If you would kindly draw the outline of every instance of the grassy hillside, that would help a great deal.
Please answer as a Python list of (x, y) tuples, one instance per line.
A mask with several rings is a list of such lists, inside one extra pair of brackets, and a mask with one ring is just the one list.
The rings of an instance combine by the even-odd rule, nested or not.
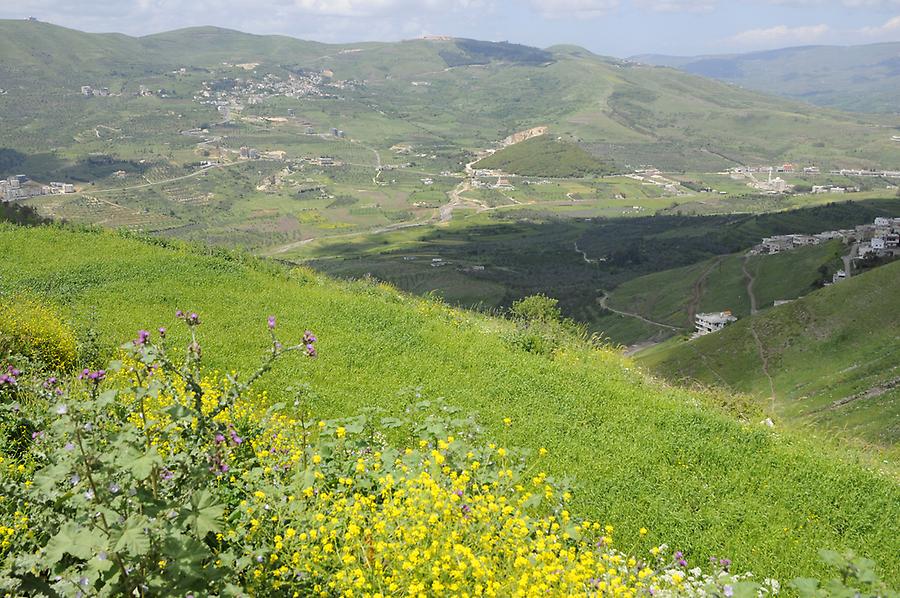
[(848, 47), (826, 46), (798, 47), (744, 54), (683, 57), (652, 55), (636, 56), (635, 60), (646, 63), (673, 67), (694, 74), (718, 79), (762, 92), (794, 98), (823, 106), (852, 111), (898, 113), (896, 98), (900, 90), (900, 43), (883, 43)]
[(610, 166), (599, 160), (574, 143), (545, 134), (502, 149), (476, 163), (474, 168), (499, 170), (517, 175), (556, 178), (567, 178), (609, 174), (611, 170)]
[[(538, 206), (504, 209), (466, 217), (441, 227), (417, 227), (371, 235), (348, 236), (306, 244), (278, 257), (306, 261), (317, 268), (341, 277), (361, 277), (368, 274), (417, 294), (436, 292), (454, 304), (489, 308), (504, 307), (529, 294), (546, 293), (559, 299), (563, 312), (616, 342), (628, 344), (654, 337), (661, 328), (609, 314), (597, 303), (604, 291), (611, 292), (611, 307), (632, 305), (625, 295), (646, 295), (647, 309), (636, 305), (642, 315), (675, 326), (687, 325), (686, 306), (692, 295), (691, 287), (703, 271), (707, 260), (748, 250), (766, 236), (798, 232), (815, 233), (870, 222), (877, 216), (900, 214), (900, 199), (830, 204), (767, 214), (744, 214), (695, 217), (669, 215), (665, 216), (591, 219), (563, 218)], [(756, 287), (762, 308), (775, 300), (803, 294), (819, 276), (817, 268), (833, 258), (817, 250), (758, 260), (774, 267), (760, 269), (761, 283)], [(703, 288), (701, 310), (717, 304), (738, 309), (749, 300), (741, 298), (744, 293), (740, 258), (730, 257)], [(774, 281), (787, 270), (792, 272), (787, 290)], [(446, 267), (431, 267), (431, 259), (444, 259)], [(805, 255), (811, 260), (793, 263)], [(627, 285), (621, 296), (617, 287)], [(802, 274), (791, 271), (793, 264)]]
[[(815, 291), (823, 275), (820, 269), (825, 267), (828, 278), (841, 266), (840, 256), (850, 251), (840, 241), (778, 254), (747, 257), (743, 254), (719, 256), (684, 267), (671, 269), (630, 280), (615, 288), (609, 295), (608, 306), (619, 311), (635, 314), (656, 322), (689, 331), (693, 329), (692, 315), (702, 312), (730, 310), (738, 317), (750, 316), (751, 300), (747, 289), (748, 275), (753, 277), (753, 295), (758, 309), (770, 308), (775, 301), (793, 299)], [(637, 341), (643, 337), (629, 338), (625, 331), (612, 328), (607, 334), (619, 342), (628, 343)], [(616, 326), (612, 315), (599, 320), (598, 326)], [(664, 338), (678, 332), (658, 325), (657, 330)]]
[[(306, 380), (315, 411), (325, 416), (354, 414), (376, 405), (396, 414), (420, 396), (441, 398), (480, 415), (490, 433), (504, 443), (551, 450), (550, 473), (573, 478), (577, 485), (572, 510), (632, 532), (645, 525), (656, 540), (684, 550), (693, 561), (704, 561), (711, 555), (730, 555), (738, 568), (783, 578), (822, 571), (817, 549), (851, 547), (880, 561), (887, 580), (900, 580), (896, 555), (900, 547), (894, 529), (900, 497), (893, 467), (881, 474), (867, 469), (857, 453), (783, 431), (775, 432), (756, 424), (741, 423), (709, 401), (716, 399), (673, 389), (645, 377), (617, 354), (572, 346), (550, 358), (524, 352), (508, 341), (511, 324), (404, 295), (384, 285), (338, 283), (301, 269), (289, 271), (248, 260), (134, 241), (109, 233), (79, 232), (55, 228), (24, 229), (0, 224), (0, 289), (4, 293), (30, 293), (54, 304), (78, 326), (93, 325), (112, 346), (131, 339), (138, 328), (173, 327), (176, 307), (199, 312), (204, 353), (214, 367), (247, 370), (266, 347), (265, 316), (276, 313), (283, 337), (299, 337), (306, 327), (318, 333), (320, 358), (299, 368), (282, 362), (265, 379), (272, 399), (287, 398), (285, 388)], [(179, 344), (186, 340), (182, 333), (170, 341)]]
[[(893, 445), (900, 439), (900, 405), (898, 359), (900, 355), (900, 322), (897, 298), (900, 287), (900, 263), (893, 263), (813, 293), (802, 299), (741, 320), (719, 333), (691, 341), (676, 339), (640, 355), (639, 361), (654, 371), (672, 379), (688, 378), (769, 399), (774, 391), (771, 408), (777, 421), (795, 420), (865, 439), (874, 443)], [(772, 382), (771, 388), (763, 366), (763, 358)]]

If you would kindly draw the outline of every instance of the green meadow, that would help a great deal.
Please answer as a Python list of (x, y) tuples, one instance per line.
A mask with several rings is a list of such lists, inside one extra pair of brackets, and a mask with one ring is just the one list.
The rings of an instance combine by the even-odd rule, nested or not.
[(737, 396), (681, 390), (648, 377), (616, 352), (565, 340), (552, 355), (531, 354), (509, 341), (516, 334), (512, 323), (404, 294), (385, 284), (337, 282), (305, 269), (287, 269), (240, 254), (136, 240), (112, 233), (50, 227), (31, 229), (0, 225), (0, 289), (7, 296), (28, 295), (55, 307), (78, 331), (95, 330), (107, 355), (142, 328), (170, 327), (176, 345), (187, 340), (173, 325), (176, 308), (200, 313), (202, 347), (207, 363), (222, 370), (252, 368), (267, 345), (266, 316), (275, 314), (283, 337), (299, 338), (307, 327), (318, 334), (320, 358), (313, 362), (281, 361), (261, 384), (274, 400), (286, 398), (286, 388), (306, 383), (315, 411), (324, 417), (352, 415), (375, 407), (397, 414), (420, 396), (439, 398), (479, 415), (489, 434), (505, 444), (550, 450), (549, 472), (575, 481), (574, 512), (609, 523), (633, 536), (641, 526), (649, 528), (653, 539), (684, 550), (692, 560), (704, 561), (711, 555), (730, 555), (737, 568), (783, 579), (824, 572), (817, 553), (820, 548), (852, 548), (877, 560), (889, 582), (900, 579), (895, 556), (900, 548), (894, 529), (900, 498), (894, 466), (810, 432), (783, 427), (772, 430), (757, 423), (764, 415)]

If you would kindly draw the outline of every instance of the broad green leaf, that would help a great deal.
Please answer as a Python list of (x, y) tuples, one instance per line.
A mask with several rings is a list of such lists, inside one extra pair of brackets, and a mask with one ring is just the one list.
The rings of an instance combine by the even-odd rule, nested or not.
[(188, 514), (186, 520), (188, 524), (194, 531), (198, 538), (202, 539), (210, 532), (217, 532), (222, 529), (221, 518), (225, 510), (225, 506), (217, 501), (215, 497), (208, 490), (205, 489), (195, 492), (191, 500), (191, 509)]
[(750, 582), (740, 582), (733, 585), (733, 598), (757, 598), (757, 593), (759, 588), (758, 584)]
[(790, 584), (798, 593), (802, 597), (811, 597), (817, 595), (819, 588), (819, 582), (817, 579), (809, 578), (796, 578)]
[(135, 478), (139, 480), (143, 480), (150, 476), (153, 470), (153, 465), (162, 466), (162, 460), (157, 451), (151, 449), (151, 450), (132, 462), (131, 467), (131, 471)]
[(114, 551), (124, 551), (134, 556), (140, 556), (146, 554), (150, 549), (150, 539), (145, 531), (148, 521), (146, 517), (142, 515), (133, 515), (126, 520), (123, 528), (113, 548)]
[(55, 563), (62, 559), (63, 555), (67, 553), (79, 559), (88, 559), (96, 555), (103, 543), (103, 539), (99, 532), (88, 528), (84, 528), (73, 522), (67, 522), (62, 526), (57, 534), (51, 538), (46, 547), (44, 555), (48, 564)]

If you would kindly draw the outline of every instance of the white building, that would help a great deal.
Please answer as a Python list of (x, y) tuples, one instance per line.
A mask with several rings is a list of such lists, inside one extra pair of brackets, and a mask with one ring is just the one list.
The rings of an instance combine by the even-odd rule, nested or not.
[(870, 244), (872, 251), (883, 251), (886, 246), (884, 238), (876, 237), (871, 240)]
[(778, 236), (776, 237), (764, 238), (761, 245), (764, 252), (767, 253), (776, 254), (789, 249), (793, 248), (793, 239), (789, 236)]
[(696, 331), (695, 336), (701, 336), (719, 331), (730, 323), (737, 321), (737, 318), (729, 311), (697, 314), (695, 320)]

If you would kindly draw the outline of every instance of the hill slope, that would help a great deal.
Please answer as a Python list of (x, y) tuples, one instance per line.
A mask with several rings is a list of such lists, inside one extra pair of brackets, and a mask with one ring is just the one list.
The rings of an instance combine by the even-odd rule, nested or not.
[(559, 178), (609, 174), (611, 172), (609, 166), (596, 158), (574, 143), (546, 135), (541, 135), (502, 149), (476, 163), (473, 167), (497, 170), (518, 175)]
[[(900, 580), (896, 555), (900, 547), (892, 525), (899, 515), (900, 490), (892, 474), (867, 471), (855, 453), (760, 426), (739, 423), (703, 397), (667, 387), (645, 377), (616, 354), (572, 346), (550, 358), (524, 352), (508, 341), (511, 324), (403, 295), (388, 287), (364, 283), (342, 284), (302, 270), (289, 271), (222, 254), (216, 256), (130, 240), (111, 233), (76, 232), (57, 228), (24, 229), (0, 224), (0, 291), (32, 293), (56, 304), (78, 324), (93, 324), (110, 347), (129, 340), (140, 327), (172, 326), (176, 307), (200, 312), (204, 355), (214, 367), (248, 369), (266, 348), (265, 317), (276, 313), (284, 337), (299, 337), (307, 326), (319, 336), (320, 360), (298, 367), (281, 363), (265, 379), (273, 399), (294, 399), (284, 388), (309, 381), (313, 409), (324, 416), (353, 414), (374, 406), (398, 413), (419, 395), (446, 398), (449, 403), (480, 414), (491, 434), (504, 443), (551, 450), (547, 466), (553, 475), (573, 477), (577, 485), (573, 510), (633, 532), (643, 525), (651, 529), (651, 541), (667, 541), (697, 562), (722, 553), (734, 557), (735, 567), (784, 578), (821, 571), (817, 549), (851, 547), (880, 561), (887, 580)], [(185, 336), (173, 336), (170, 343), (186, 342)]]
[[(384, 150), (403, 142), (454, 150), (458, 161), (460, 152), (485, 148), (516, 131), (546, 124), (552, 133), (572, 138), (600, 158), (621, 165), (653, 164), (664, 169), (715, 170), (741, 163), (788, 161), (833, 166), (896, 167), (900, 162), (900, 145), (890, 140), (897, 121), (854, 117), (739, 89), (669, 69), (653, 68), (597, 56), (578, 48), (560, 47), (545, 51), (520, 46), (463, 40), (414, 40), (405, 42), (326, 45), (276, 36), (258, 36), (213, 28), (186, 29), (142, 38), (82, 33), (42, 23), (0, 21), (0, 75), (8, 82), (8, 95), (0, 96), (0, 114), (8, 121), (7, 132), (23, 126), (30, 135), (0, 135), (0, 144), (25, 153), (73, 147), (72, 136), (78, 137), (82, 151), (93, 151), (77, 133), (101, 124), (118, 130), (121, 119), (135, 120), (134, 111), (154, 111), (164, 120), (180, 113), (180, 130), (220, 119), (214, 109), (191, 101), (204, 81), (221, 76), (247, 78), (273, 74), (283, 77), (299, 70), (332, 73), (335, 80), (354, 80), (356, 84), (342, 88), (339, 103), (303, 97), (294, 105), (314, 113), (322, 110), (339, 115), (341, 127), (358, 140)], [(170, 90), (164, 101), (124, 96), (104, 103), (104, 111), (78, 97), (83, 83), (133, 92), (139, 84)], [(173, 144), (171, 132), (152, 120), (130, 128), (129, 136)], [(222, 65), (255, 65), (248, 71)]]
[(642, 364), (671, 379), (690, 378), (767, 398), (772, 396), (762, 361), (763, 355), (776, 394), (772, 404), (776, 418), (803, 421), (864, 438), (872, 442), (891, 445), (900, 440), (900, 305), (896, 299), (900, 290), (900, 263), (893, 263), (816, 292), (794, 302), (739, 321), (721, 332), (692, 341), (676, 340), (651, 350), (639, 358)]
[(818, 105), (853, 111), (897, 113), (899, 108), (896, 99), (900, 91), (900, 43), (878, 44), (846, 47), (826, 46), (798, 47), (744, 54), (685, 57), (654, 55), (636, 56), (635, 60), (649, 64), (673, 67), (694, 74), (718, 79), (759, 91), (806, 101)]

